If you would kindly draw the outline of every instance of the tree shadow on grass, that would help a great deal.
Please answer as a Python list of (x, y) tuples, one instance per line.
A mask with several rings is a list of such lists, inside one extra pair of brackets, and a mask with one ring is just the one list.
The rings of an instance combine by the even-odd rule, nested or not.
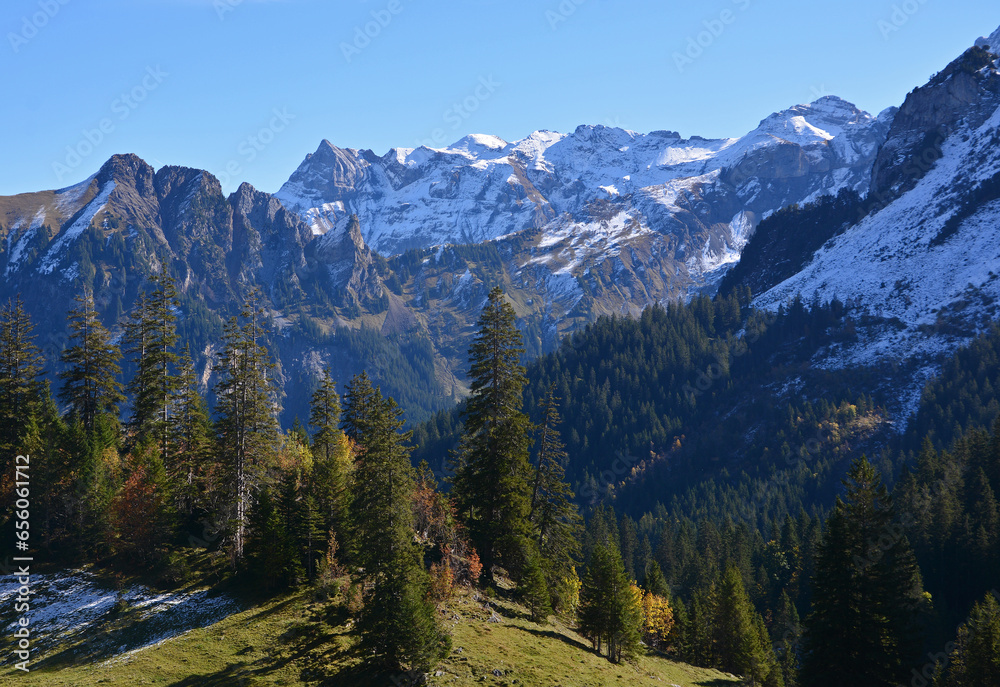
[(526, 627), (510, 626), (525, 632), (540, 637), (555, 639), (575, 648), (593, 653), (593, 649), (590, 645), (553, 630), (544, 630)]

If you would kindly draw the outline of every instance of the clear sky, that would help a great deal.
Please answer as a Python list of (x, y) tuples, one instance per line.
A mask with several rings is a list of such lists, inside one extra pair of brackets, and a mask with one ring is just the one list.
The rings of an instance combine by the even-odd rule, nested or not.
[(369, 148), (382, 155), (390, 148), (452, 142), (469, 133), (492, 133), (510, 142), (539, 129), (570, 131), (580, 124), (609, 124), (643, 132), (664, 128), (703, 137), (742, 136), (771, 112), (827, 94), (838, 95), (873, 113), (902, 102), (905, 94), (1000, 24), (997, 0), (839, 0), (835, 2), (772, 0), (342, 0), (5, 0), (0, 9), (0, 70), (4, 87), (0, 195), (67, 186), (91, 175), (114, 153), (134, 152), (156, 167), (177, 164), (210, 170), (232, 191), (244, 179), (262, 190), (274, 192), (324, 137), (342, 147)]

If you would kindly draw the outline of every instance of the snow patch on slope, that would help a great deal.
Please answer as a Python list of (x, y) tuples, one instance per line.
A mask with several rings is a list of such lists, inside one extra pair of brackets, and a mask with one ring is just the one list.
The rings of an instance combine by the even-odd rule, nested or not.
[(1000, 199), (985, 203), (958, 225), (957, 231), (943, 242), (935, 240), (972, 188), (1000, 171), (1000, 154), (992, 140), (1000, 124), (1000, 108), (976, 130), (961, 129), (944, 141), (941, 157), (914, 188), (875, 214), (869, 215), (821, 248), (802, 271), (762, 294), (755, 302), (756, 306), (774, 310), (799, 295), (808, 301), (816, 294), (825, 301), (834, 297), (887, 321), (886, 326), (861, 333), (857, 342), (825, 352), (819, 364), (831, 367), (870, 365), (874, 362), (931, 359), (951, 352), (998, 316), (997, 301), (1000, 297)]
[[(18, 236), (18, 232), (24, 223), (20, 221), (12, 227), (8, 235), (8, 253), (10, 257), (4, 276), (8, 277), (21, 268), (27, 246), (44, 223), (46, 217), (45, 208), (40, 208), (24, 233)], [(17, 237), (16, 243), (10, 244)]]
[(104, 209), (111, 194), (114, 190), (116, 185), (114, 181), (109, 181), (98, 196), (91, 200), (78, 219), (71, 225), (63, 230), (53, 243), (42, 260), (38, 268), (39, 274), (50, 274), (56, 267), (62, 256), (64, 249), (83, 233), (89, 226), (98, 213)]
[[(210, 625), (240, 610), (236, 600), (204, 590), (157, 593), (141, 586), (130, 587), (119, 592), (106, 587), (91, 573), (77, 570), (65, 574), (32, 575), (31, 624), (35, 649), (43, 652), (85, 639), (89, 648), (106, 655), (119, 655), (138, 651), (183, 634), (193, 629)], [(0, 608), (12, 609), (20, 584), (10, 576), (0, 581)], [(11, 637), (16, 627), (16, 619), (3, 614), (3, 632)], [(122, 612), (134, 614), (125, 628), (110, 624)]]

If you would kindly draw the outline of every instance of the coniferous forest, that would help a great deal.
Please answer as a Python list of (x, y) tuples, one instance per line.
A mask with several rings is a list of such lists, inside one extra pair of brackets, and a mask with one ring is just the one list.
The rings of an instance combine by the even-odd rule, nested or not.
[[(260, 292), (247, 292), (241, 312), (226, 324), (211, 374), (200, 375), (179, 342), (177, 289), (170, 277), (157, 277), (119, 322), (101, 322), (90, 293), (82, 293), (67, 316), (71, 334), (58, 383), (50, 387), (32, 323), (17, 298), (0, 312), (0, 440), (3, 456), (31, 455), (34, 547), (54, 566), (93, 566), (110, 574), (179, 583), (199, 554), (216, 560), (219, 586), (259, 599), (311, 588), (330, 610), (349, 617), (362, 685), (380, 675), (424, 676), (454, 650), (445, 604), (461, 588), (483, 599), (510, 598), (537, 625), (563, 618), (609, 663), (629, 663), (648, 653), (742, 677), (745, 684), (779, 686), (932, 684), (950, 686), (1000, 685), (1000, 519), (999, 328), (958, 352), (926, 389), (906, 434), (891, 433), (883, 400), (866, 393), (868, 372), (807, 370), (805, 363), (817, 348), (855, 337), (860, 315), (849, 303), (796, 301), (772, 315), (751, 309), (748, 289), (647, 309), (639, 318), (605, 317), (563, 341), (556, 351), (527, 364), (515, 310), (499, 286), (486, 299), (468, 355), (469, 398), (417, 427), (362, 369), (340, 390), (326, 371), (313, 385), (308, 416), (283, 429), (268, 340), (270, 317)], [(0, 488), (3, 536), (13, 538), (18, 476), (7, 457)], [(780, 395), (774, 388), (792, 370), (801, 370), (806, 388)]]

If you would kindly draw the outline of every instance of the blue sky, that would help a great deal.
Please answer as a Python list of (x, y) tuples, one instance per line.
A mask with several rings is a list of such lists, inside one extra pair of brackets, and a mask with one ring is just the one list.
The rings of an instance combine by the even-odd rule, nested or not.
[(275, 191), (323, 137), (342, 147), (369, 148), (381, 155), (391, 147), (452, 142), (469, 133), (491, 133), (513, 141), (539, 128), (568, 132), (580, 124), (609, 124), (640, 131), (667, 129), (707, 137), (740, 136), (773, 111), (834, 93), (873, 113), (892, 105), (1000, 23), (996, 0), (845, 0), (823, 3), (776, 0), (710, 0), (696, 3), (661, 0), (6, 0), (0, 10), (0, 69), (5, 87), (0, 195), (67, 186), (91, 175), (113, 153), (134, 152), (155, 166), (177, 164), (207, 169), (221, 178), (228, 192), (245, 180), (266, 191)]

